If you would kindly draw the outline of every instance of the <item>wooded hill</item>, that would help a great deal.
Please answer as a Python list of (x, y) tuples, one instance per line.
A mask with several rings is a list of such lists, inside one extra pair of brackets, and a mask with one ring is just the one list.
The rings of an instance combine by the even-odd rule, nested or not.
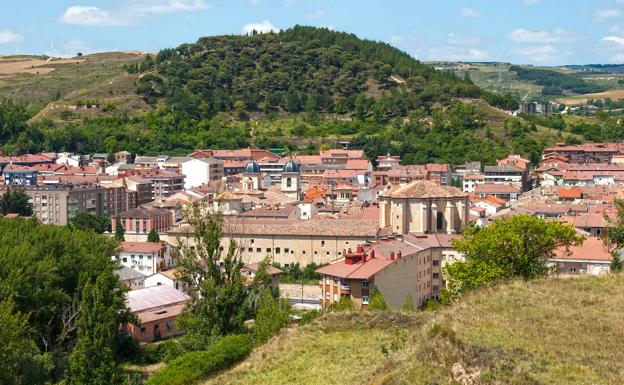
[[(197, 43), (162, 50), (156, 54), (93, 55), (44, 75), (22, 75), (0, 81), (0, 94), (13, 97), (21, 101), (0, 103), (0, 145), (5, 154), (42, 151), (107, 152), (125, 150), (141, 154), (186, 154), (199, 147), (233, 148), (251, 146), (266, 148), (281, 147), (296, 153), (316, 153), (320, 147), (334, 147), (339, 140), (347, 140), (373, 157), (388, 152), (403, 156), (405, 163), (438, 162), (459, 163), (472, 160), (491, 162), (513, 151), (538, 160), (542, 147), (564, 140), (583, 140), (566, 127), (548, 125), (550, 120), (533, 124), (504, 114), (500, 109), (516, 109), (518, 104), (512, 97), (483, 91), (466, 76), (461, 78), (450, 71), (438, 71), (388, 44), (360, 39), (351, 34), (318, 28), (298, 26), (282, 32), (244, 36), (221, 36), (200, 38)], [(43, 88), (32, 87), (44, 76), (47, 84), (54, 84), (55, 75), (67, 77), (72, 70), (79, 76), (90, 76), (87, 86), (75, 89), (57, 88), (46, 99)], [(21, 94), (20, 89), (38, 89), (37, 103)], [(44, 108), (38, 108), (40, 100), (51, 101)]]

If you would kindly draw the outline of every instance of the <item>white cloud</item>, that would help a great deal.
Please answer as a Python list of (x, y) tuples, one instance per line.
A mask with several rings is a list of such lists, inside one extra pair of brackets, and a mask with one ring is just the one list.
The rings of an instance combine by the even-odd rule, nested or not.
[(468, 7), (463, 7), (460, 12), (461, 16), (468, 17), (477, 17), (481, 16), (480, 12), (479, 12), (472, 8)]
[(10, 30), (0, 30), (0, 44), (18, 43), (24, 41), (24, 37), (21, 35), (17, 33)]
[(624, 37), (612, 35), (613, 36), (608, 36), (601, 39), (602, 42), (612, 43), (616, 45), (623, 46), (624, 46)]
[(324, 10), (317, 10), (315, 11), (310, 13), (306, 15), (306, 18), (309, 19), (317, 19), (322, 18), (326, 14)]
[(616, 9), (600, 9), (595, 11), (595, 17), (596, 21), (603, 21), (608, 19), (617, 18), (621, 16), (622, 15), (621, 11), (620, 11)]
[(456, 61), (485, 61), (490, 59), (490, 54), (486, 51), (474, 48), (461, 48), (450, 46), (444, 46), (442, 47), (436, 47), (428, 50), (428, 56), (433, 60)]
[(103, 10), (93, 6), (72, 6), (67, 8), (60, 18), (59, 21), (64, 24), (83, 26), (106, 27), (128, 25), (129, 21), (123, 18), (115, 16), (111, 13), (109, 11)]
[(60, 23), (72, 25), (96, 27), (108, 27), (125, 26), (133, 24), (143, 19), (149, 15), (189, 12), (195, 12), (211, 9), (210, 5), (204, 0), (127, 0), (122, 7), (115, 11), (104, 10), (94, 6), (81, 6), (83, 5), (71, 6), (66, 9), (59, 19)]
[(131, 0), (126, 8), (127, 11), (142, 14), (149, 13), (158, 14), (162, 14), (184, 12), (194, 12), (206, 10), (210, 10), (212, 8), (203, 0), (177, 0), (157, 1)]
[(277, 32), (280, 30), (272, 24), (269, 20), (265, 20), (258, 22), (245, 24), (240, 31), (244, 34), (251, 34), (253, 30), (260, 33)]
[(522, 3), (525, 5), (532, 5), (541, 4), (541, 0), (522, 0)]
[(539, 44), (548, 44), (560, 42), (574, 42), (579, 40), (583, 37), (574, 32), (558, 28), (547, 30), (534, 31), (522, 28), (520, 28), (511, 32), (506, 36), (514, 42), (522, 43)]
[(551, 45), (547, 44), (542, 46), (531, 46), (512, 50), (511, 52), (517, 55), (520, 55), (533, 62), (551, 62), (561, 60), (563, 56), (568, 56), (568, 53), (560, 53), (556, 48)]

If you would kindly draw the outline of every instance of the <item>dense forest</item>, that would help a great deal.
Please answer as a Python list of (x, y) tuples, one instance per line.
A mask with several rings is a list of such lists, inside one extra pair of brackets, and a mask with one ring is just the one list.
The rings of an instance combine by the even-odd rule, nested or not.
[(565, 74), (558, 71), (534, 68), (527, 68), (519, 66), (511, 66), (510, 71), (516, 72), (518, 79), (531, 81), (544, 87), (542, 91), (542, 95), (562, 95), (564, 90), (580, 94), (585, 94), (606, 91), (608, 87), (586, 81), (576, 74)]

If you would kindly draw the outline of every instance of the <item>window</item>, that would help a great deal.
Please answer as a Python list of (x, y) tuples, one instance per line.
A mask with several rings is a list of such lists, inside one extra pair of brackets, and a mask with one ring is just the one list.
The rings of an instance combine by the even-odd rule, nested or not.
[(576, 272), (576, 267), (570, 267), (569, 271), (572, 272)]
[(251, 247), (249, 247), (248, 250), (248, 252), (253, 252), (253, 248)]
[(362, 304), (363, 304), (367, 305), (369, 302), (369, 296), (362, 296)]
[(141, 327), (140, 329), (141, 333), (143, 333), (147, 330), (146, 329), (145, 327)]
[(275, 250), (275, 252), (279, 254), (281, 251), (282, 250), (278, 247), (276, 247)]
[(266, 248), (266, 252), (269, 253), (271, 252), (271, 248)]
[(291, 178), (287, 178), (286, 183), (286, 187), (290, 187), (292, 186), (292, 182)]
[(127, 262), (127, 257), (124, 257), (122, 258), (123, 262)]
[(317, 255), (319, 253), (316, 251), (314, 251), (314, 255)]
[(433, 266), (439, 266), (439, 260), (433, 260), (432, 263)]
[(257, 247), (259, 248), (256, 248), (256, 250), (259, 254), (261, 252), (261, 248)]
[(173, 321), (172, 320), (168, 320), (167, 323), (167, 327), (169, 330), (173, 329), (174, 325)]
[(250, 242), (252, 244), (254, 244), (254, 239), (251, 239)]
[(330, 299), (330, 293), (328, 292), (326, 292), (326, 299)]
[(336, 293), (334, 293), (334, 301), (337, 301), (338, 299), (338, 294)]
[(433, 273), (433, 277), (431, 278), (435, 279), (438, 279), (439, 277), (439, 273)]
[(367, 288), (369, 287), (369, 283), (368, 280), (364, 280), (363, 282), (362, 280), (362, 286), (363, 288)]
[(325, 242), (323, 239), (321, 242), (321, 247), (325, 247)]
[(326, 284), (330, 284), (330, 277), (328, 276), (326, 276)]
[(284, 251), (285, 253), (289, 253), (289, 248), (285, 248)]
[(438, 290), (439, 292), (439, 286), (437, 285), (433, 285), (433, 291), (437, 292)]

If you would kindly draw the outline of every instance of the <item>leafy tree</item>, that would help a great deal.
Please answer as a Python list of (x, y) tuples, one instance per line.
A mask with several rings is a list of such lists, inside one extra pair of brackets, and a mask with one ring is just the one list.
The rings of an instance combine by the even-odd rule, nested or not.
[(267, 341), (271, 337), (279, 332), (280, 329), (288, 324), (289, 317), (288, 312), (283, 303), (282, 303), (269, 291), (264, 291), (260, 300), (254, 323), (253, 332), (257, 345)]
[(39, 383), (43, 379), (39, 376), (43, 370), (43, 362), (37, 359), (39, 351), (35, 343), (31, 338), (31, 329), (28, 321), (28, 317), (15, 310), (15, 305), (11, 298), (0, 301), (0, 323), (2, 326), (2, 333), (0, 333), (0, 383), (10, 385)]
[(110, 226), (111, 222), (110, 217), (104, 216), (100, 216), (88, 213), (79, 213), (72, 219), (70, 221), (69, 225), (70, 229), (87, 230), (92, 230), (99, 234), (110, 231)]
[(32, 205), (29, 200), (29, 196), (22, 190), (18, 188), (9, 188), (2, 196), (0, 202), (2, 210), (2, 215), (13, 214), (18, 214), (21, 216), (31, 216), (33, 212), (32, 209)]
[(339, 301), (338, 302), (331, 305), (330, 310), (335, 311), (341, 312), (342, 311), (351, 311), (355, 310), (355, 305), (351, 299), (348, 296), (344, 295), (346, 296), (341, 296)]
[(150, 242), (159, 242), (160, 240), (159, 234), (158, 234), (154, 228), (152, 228), (148, 234), (147, 241)]
[(82, 292), (82, 300), (80, 306), (80, 316), (78, 322), (78, 337), (74, 348), (71, 354), (71, 384), (89, 385), (123, 384), (123, 377), (120, 367), (116, 362), (114, 354), (120, 318), (119, 310), (125, 308), (123, 292), (119, 288), (116, 276), (110, 271), (104, 271), (98, 276), (94, 283), (87, 281)]
[(115, 233), (115, 239), (118, 241), (124, 241), (125, 239), (125, 230), (122, 225), (121, 220), (118, 215), (116, 218)]
[(382, 294), (381, 291), (376, 288), (372, 292), (367, 309), (372, 310), (386, 311), (390, 309), (388, 304), (386, 303), (385, 299)]
[(483, 228), (471, 227), (464, 230), (462, 238), (453, 241), (453, 245), (456, 250), (465, 254), (465, 262), (459, 261), (445, 266), (443, 270), (448, 287), (443, 290), (443, 299), (446, 303), (466, 291), (498, 281), (516, 277), (524, 279), (532, 279), (545, 276), (549, 270), (545, 262), (553, 257), (555, 249), (581, 243), (583, 239), (572, 227), (556, 222), (549, 222), (527, 215), (518, 215), (512, 217), (497, 219), (490, 226)]
[(245, 331), (244, 322), (249, 312), (247, 294), (241, 273), (243, 265), (236, 243), (232, 240), (223, 254), (221, 247), (222, 227), (222, 214), (204, 214), (197, 205), (193, 205), (185, 215), (192, 230), (185, 236), (192, 243), (179, 241), (178, 269), (182, 280), (187, 283), (191, 299), (178, 321), (179, 327), (187, 333), (183, 340), (190, 350), (202, 350), (224, 335)]

